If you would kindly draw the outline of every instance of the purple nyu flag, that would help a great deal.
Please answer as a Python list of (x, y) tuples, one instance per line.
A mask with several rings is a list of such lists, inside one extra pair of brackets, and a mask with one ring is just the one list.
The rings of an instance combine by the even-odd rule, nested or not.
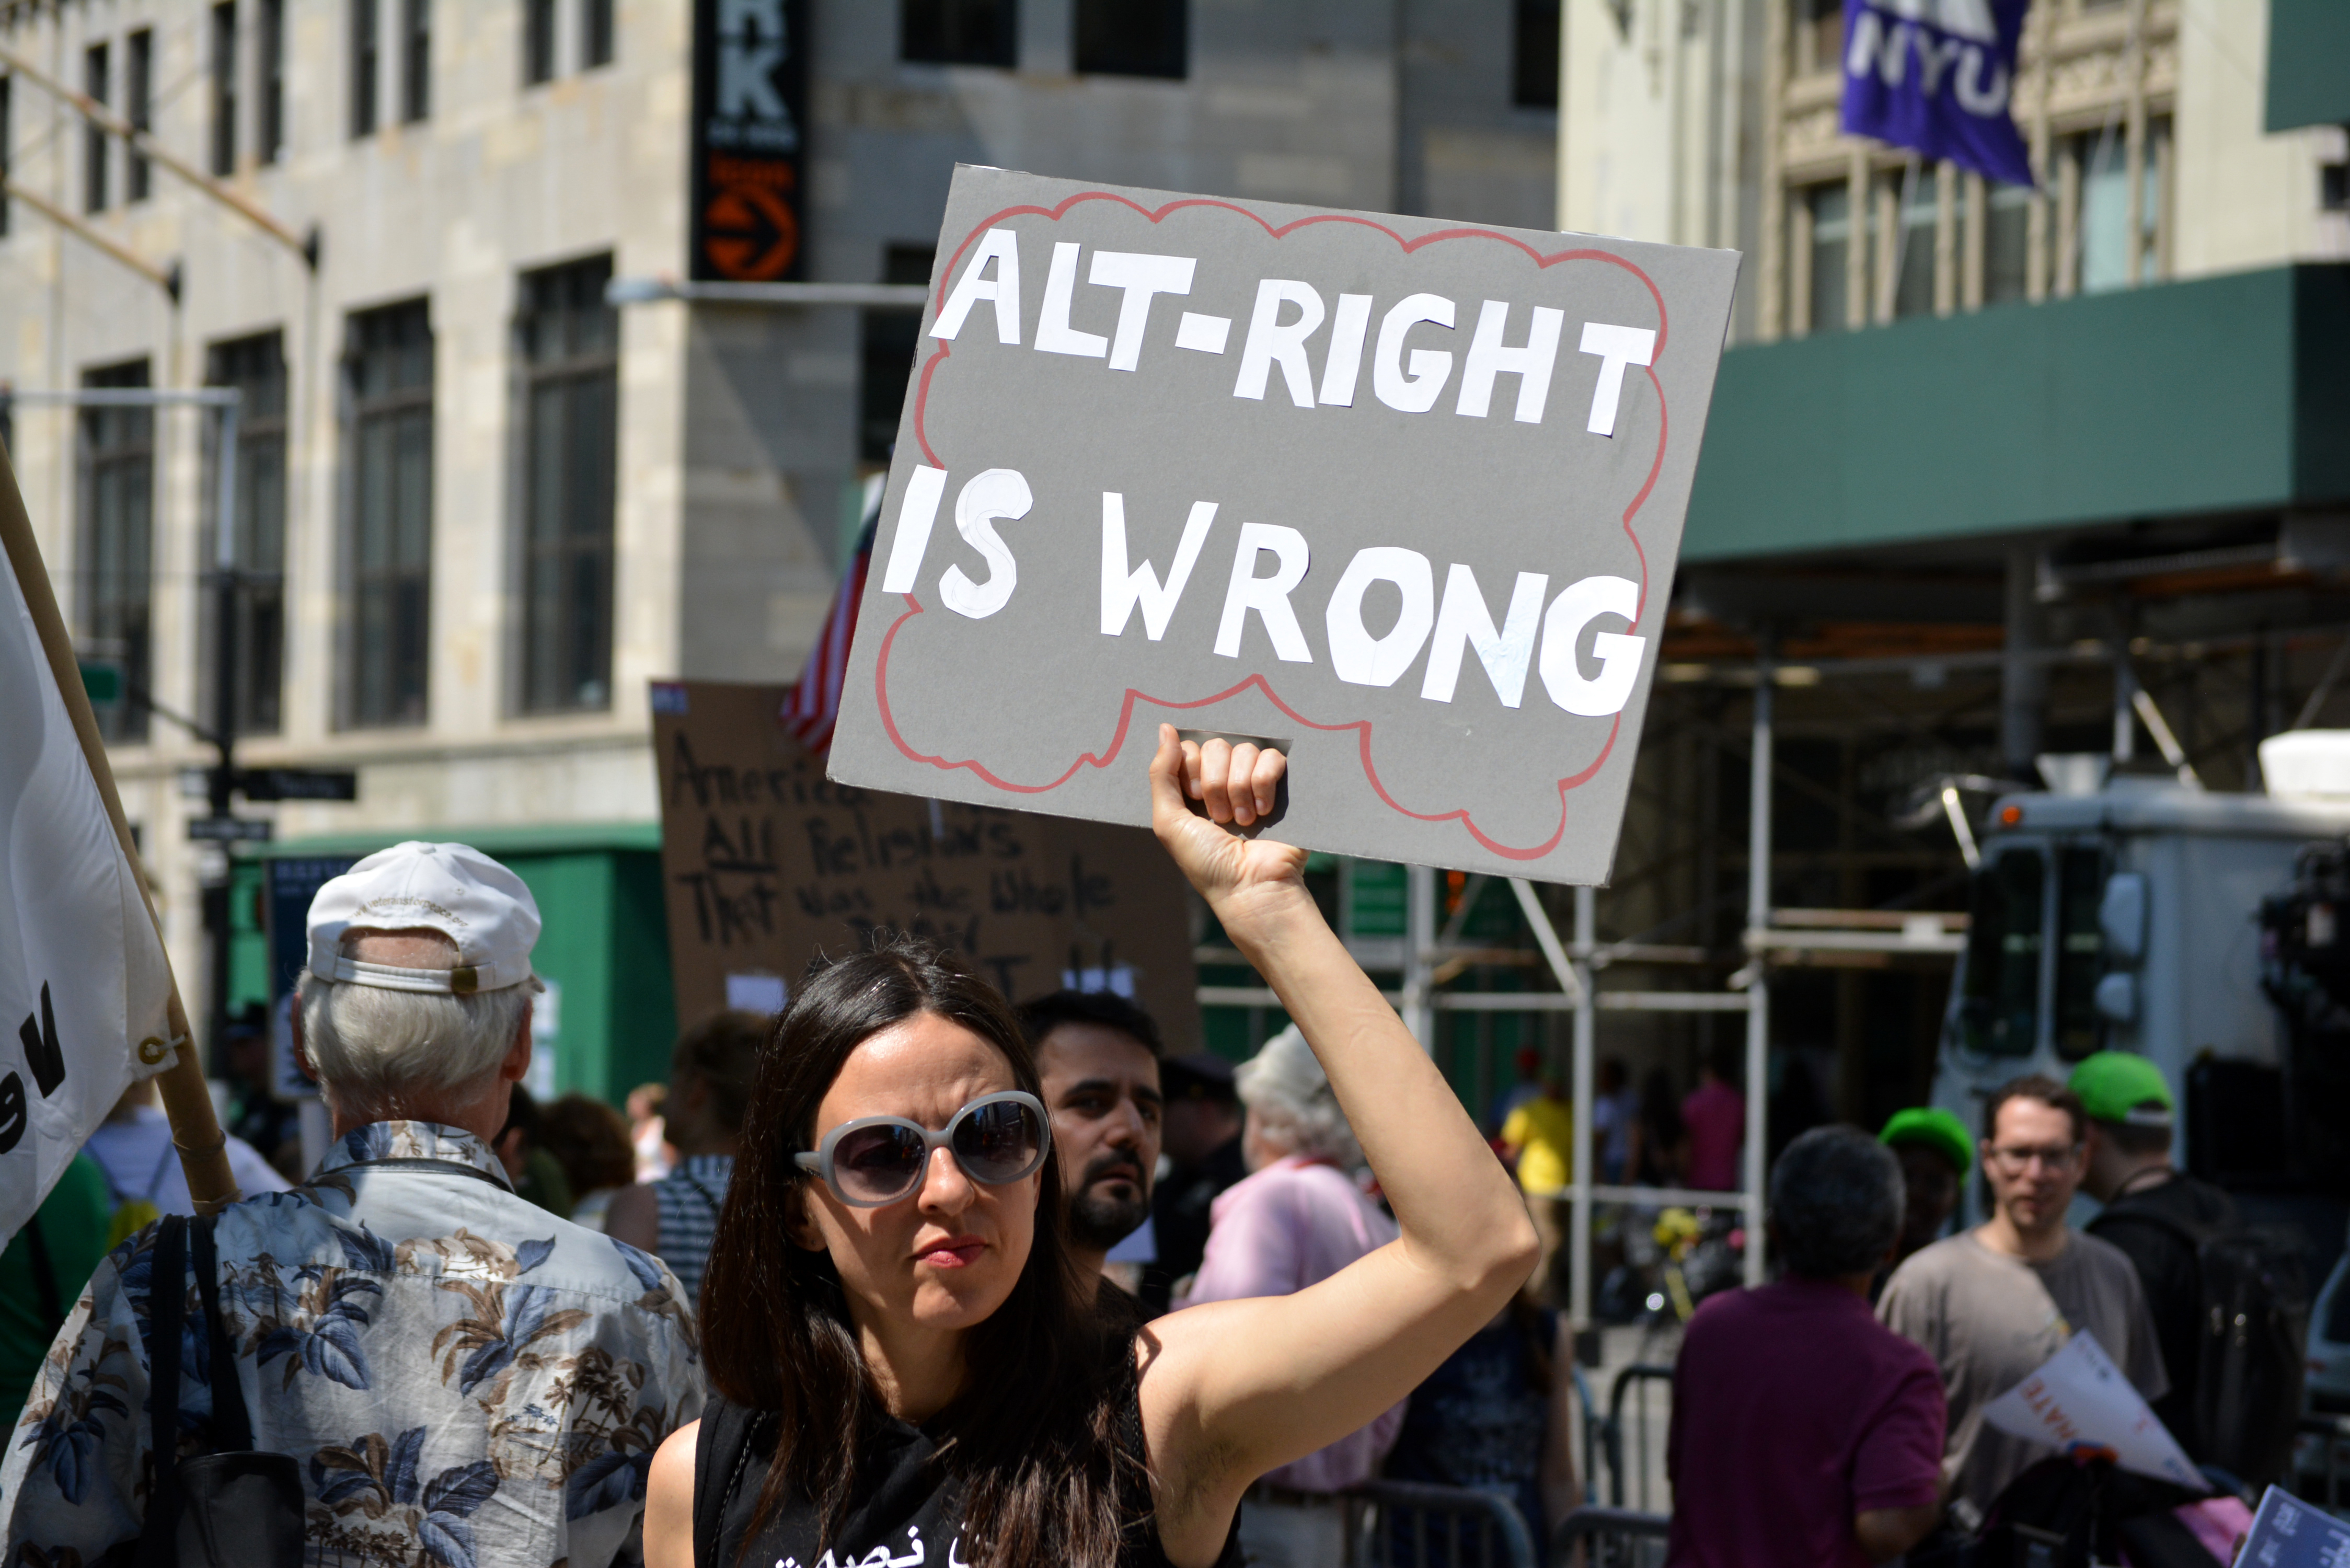
[(2010, 111), (2018, 44), (2029, 0), (1845, 0), (1845, 77), (1841, 126), (1847, 134), (1870, 137), (2009, 183), (2034, 184), (2027, 150)]

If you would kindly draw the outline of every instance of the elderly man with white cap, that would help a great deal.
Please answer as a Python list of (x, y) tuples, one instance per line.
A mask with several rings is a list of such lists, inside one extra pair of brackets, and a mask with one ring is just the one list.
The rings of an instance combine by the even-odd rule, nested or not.
[[(637, 1561), (648, 1461), (667, 1433), (698, 1417), (704, 1395), (691, 1318), (670, 1271), (643, 1252), (547, 1214), (515, 1195), (491, 1145), (530, 1061), (537, 907), (518, 877), (467, 846), (409, 842), (369, 857), (320, 889), (308, 916), (309, 961), (298, 985), (297, 1039), (333, 1117), (336, 1142), (307, 1186), (233, 1204), (215, 1221), (217, 1309), (255, 1449), (293, 1456), (302, 1475), (302, 1533), (322, 1562), (460, 1567), (567, 1563), (573, 1568)], [(0, 1533), (7, 1563), (88, 1563), (140, 1535), (152, 1490), (151, 1388), (157, 1230), (151, 1226), (109, 1257), (58, 1335), (0, 1464)], [(190, 1323), (177, 1385), (181, 1453), (217, 1446), (207, 1428), (222, 1368), (197, 1330), (199, 1293), (182, 1276)]]

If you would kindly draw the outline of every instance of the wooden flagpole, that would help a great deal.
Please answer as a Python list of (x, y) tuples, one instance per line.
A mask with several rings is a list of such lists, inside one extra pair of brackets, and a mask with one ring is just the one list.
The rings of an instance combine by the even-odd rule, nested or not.
[[(70, 718), (115, 832), (121, 855), (132, 871), (151, 921), (155, 919), (152, 898), (119, 796), (68, 630), (62, 618), (5, 448), (0, 448), (0, 541), (34, 621), (57, 688)], [(163, 955), (169, 989), (167, 1028), (180, 1046), (174, 1064), (155, 1078), (193, 1202), (200, 1213), (209, 1213), (237, 1200), (239, 1192), (227, 1159), (224, 1133), (220, 1127), (166, 949)]]

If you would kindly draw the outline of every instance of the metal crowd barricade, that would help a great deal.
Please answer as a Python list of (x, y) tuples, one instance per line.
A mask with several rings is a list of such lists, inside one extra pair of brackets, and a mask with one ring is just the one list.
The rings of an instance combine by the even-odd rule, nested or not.
[[(1660, 1382), (1669, 1390), (1674, 1377), (1672, 1366), (1638, 1364), (1621, 1368), (1613, 1382), (1603, 1435), (1609, 1470), (1608, 1499), (1612, 1507), (1620, 1510), (1627, 1506), (1627, 1469), (1637, 1473), (1637, 1507), (1643, 1511), (1651, 1509), (1653, 1501), (1649, 1456), (1653, 1450), (1651, 1438), (1655, 1429), (1646, 1394), (1637, 1402), (1632, 1449), (1638, 1459), (1627, 1458), (1624, 1408), (1628, 1392), (1636, 1386)], [(1663, 1490), (1662, 1478), (1657, 1478), (1656, 1492)]]
[(1347, 1489), (1346, 1568), (1535, 1568), (1533, 1536), (1520, 1511), (1505, 1498), (1473, 1489), (1376, 1479)]
[(1599, 1461), (1607, 1427), (1606, 1419), (1594, 1397), (1590, 1386), (1580, 1366), (1570, 1362), (1566, 1369), (1571, 1376), (1578, 1407), (1582, 1414), (1582, 1439), (1580, 1459), (1580, 1474), (1586, 1490), (1598, 1487)]
[[(2317, 1474), (2323, 1477), (2323, 1498), (2307, 1499), (2340, 1517), (2344, 1513), (2343, 1482), (2345, 1455), (2350, 1455), (2350, 1416), (2305, 1416), (2297, 1423), (2300, 1435), (2316, 1438), (2322, 1451)], [(2309, 1471), (2303, 1473), (2304, 1496)]]
[(1554, 1540), (1552, 1561), (1556, 1564), (1569, 1563), (1578, 1544), (1584, 1549), (1586, 1568), (1655, 1568), (1663, 1562), (1669, 1528), (1669, 1515), (1616, 1507), (1585, 1506), (1563, 1520)]

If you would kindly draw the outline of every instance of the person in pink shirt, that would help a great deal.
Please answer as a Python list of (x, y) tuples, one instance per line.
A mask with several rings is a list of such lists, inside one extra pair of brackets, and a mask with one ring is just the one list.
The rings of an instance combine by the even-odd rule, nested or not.
[(1700, 1085), (1684, 1099), (1681, 1109), (1687, 1137), (1687, 1187), (1699, 1190), (1736, 1190), (1741, 1187), (1740, 1157), (1745, 1132), (1745, 1096), (1730, 1082), (1736, 1071), (1737, 1047), (1725, 1043), (1717, 1044), (1708, 1054), (1700, 1071)]
[[(1360, 1149), (1313, 1050), (1294, 1026), (1276, 1035), (1234, 1074), (1237, 1091), (1247, 1110), (1242, 1147), (1253, 1173), (1215, 1199), (1204, 1257), (1184, 1304), (1291, 1294), (1322, 1282), (1398, 1237), (1398, 1227), (1358, 1189), (1350, 1172), (1363, 1163)], [(1244, 1496), (1240, 1521), (1241, 1544), (1253, 1568), (1326, 1568), (1344, 1557), (1344, 1513), (1338, 1492), (1374, 1475), (1402, 1425), (1406, 1406), (1400, 1402), (1356, 1432), (1263, 1476)]]

